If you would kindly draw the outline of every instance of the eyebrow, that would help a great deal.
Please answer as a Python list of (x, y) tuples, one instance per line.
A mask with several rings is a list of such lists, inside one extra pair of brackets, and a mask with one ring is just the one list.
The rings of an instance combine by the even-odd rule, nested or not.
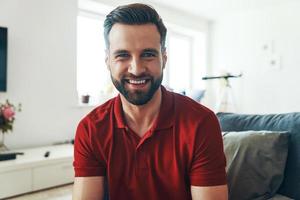
[[(145, 50), (144, 48), (142, 52), (150, 52), (155, 54), (159, 54), (159, 51), (153, 48), (146, 48)], [(119, 49), (121, 50), (117, 50), (113, 52), (113, 55), (117, 55), (121, 54), (130, 53), (126, 50)]]
[(157, 50), (153, 48), (146, 48), (148, 49), (144, 49), (143, 52), (149, 52), (157, 54), (159, 54), (158, 50)]
[(128, 51), (126, 50), (117, 50), (113, 52), (113, 55), (116, 55), (128, 53)]

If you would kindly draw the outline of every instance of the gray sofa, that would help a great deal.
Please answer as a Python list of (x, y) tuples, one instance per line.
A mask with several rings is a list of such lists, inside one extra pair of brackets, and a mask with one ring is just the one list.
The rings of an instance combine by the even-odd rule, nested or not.
[[(245, 114), (223, 113), (218, 113), (217, 115), (220, 122), (221, 127), (222, 131), (227, 132), (234, 132), (249, 133), (247, 131), (257, 131), (266, 130), (271, 132), (277, 131), (282, 135), (288, 137), (288, 143), (286, 146), (287, 150), (286, 153), (287, 155), (286, 160), (282, 160), (285, 164), (282, 173), (282, 178), (278, 175), (273, 179), (277, 181), (281, 181), (276, 190), (277, 197), (272, 197), (276, 194), (267, 194), (274, 199), (293, 199), (300, 200), (300, 112), (294, 112), (296, 113), (277, 114), (255, 115)], [(284, 147), (285, 143), (275, 143), (274, 148), (279, 146)], [(260, 182), (258, 185), (248, 185), (249, 190), (253, 187), (259, 187)], [(258, 197), (253, 199), (269, 199), (265, 197), (267, 196), (260, 197), (256, 195)], [(264, 144), (256, 147), (259, 148), (264, 148)], [(272, 172), (274, 171), (273, 167), (270, 167), (269, 171)], [(256, 155), (261, 156), (261, 152), (257, 152)], [(278, 153), (285, 151), (281, 149)], [(269, 132), (264, 133), (266, 136)], [(266, 149), (268, 146), (266, 143)], [(239, 192), (245, 192), (244, 190)]]

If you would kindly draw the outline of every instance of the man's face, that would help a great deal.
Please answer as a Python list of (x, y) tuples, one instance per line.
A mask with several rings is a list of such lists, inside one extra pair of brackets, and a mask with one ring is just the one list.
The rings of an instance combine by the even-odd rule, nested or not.
[(110, 44), (109, 49), (107, 52), (106, 63), (110, 71), (112, 80), (113, 83), (120, 93), (125, 97), (127, 101), (135, 105), (144, 105), (150, 100), (151, 100), (154, 94), (160, 86), (163, 78), (163, 71), (165, 64), (167, 58), (165, 52), (161, 52), (160, 35), (155, 25), (151, 24), (139, 25), (126, 25), (116, 23), (112, 28), (109, 35), (109, 40)]

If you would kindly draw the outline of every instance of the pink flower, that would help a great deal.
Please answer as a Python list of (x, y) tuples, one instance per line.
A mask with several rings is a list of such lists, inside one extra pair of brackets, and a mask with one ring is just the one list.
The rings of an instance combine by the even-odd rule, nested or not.
[(2, 114), (5, 119), (10, 121), (14, 117), (15, 113), (12, 107), (11, 106), (7, 106), (2, 109)]

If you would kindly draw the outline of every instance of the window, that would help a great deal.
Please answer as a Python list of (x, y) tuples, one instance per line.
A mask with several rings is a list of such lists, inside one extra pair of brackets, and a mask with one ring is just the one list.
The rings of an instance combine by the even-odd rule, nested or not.
[(100, 98), (104, 98), (111, 93), (112, 84), (111, 84), (109, 72), (106, 67), (105, 60), (105, 45), (103, 37), (103, 22), (104, 18), (100, 16), (96, 15), (81, 14), (78, 16), (77, 27), (77, 81), (77, 89), (79, 97), (83, 95), (90, 95), (90, 104), (97, 104)]
[(169, 78), (167, 85), (177, 91), (181, 91), (190, 88), (190, 81), (191, 67), (190, 69), (191, 63), (191, 38), (187, 37), (187, 36), (175, 33), (172, 33), (168, 39), (168, 47), (167, 45), (168, 53), (168, 68), (171, 70), (168, 70), (168, 80)]
[(166, 85), (170, 88), (177, 92), (188, 92), (192, 90), (198, 90), (206, 88), (201, 78), (203, 74), (205, 74), (206, 55), (205, 46), (205, 34), (197, 31), (191, 30), (173, 25), (168, 25), (167, 52), (168, 59), (167, 64), (164, 83)]
[[(110, 79), (110, 76), (105, 64), (105, 46), (103, 34), (103, 26), (104, 16), (102, 16), (81, 11), (78, 17), (77, 54), (77, 89), (79, 97), (83, 95), (90, 95), (90, 105), (96, 105), (113, 96), (115, 91)], [(205, 72), (205, 34), (167, 24), (168, 31), (166, 44), (167, 46), (167, 53), (168, 59), (166, 68), (164, 72), (164, 77), (163, 84), (177, 92), (203, 89), (204, 85), (201, 77)]]

